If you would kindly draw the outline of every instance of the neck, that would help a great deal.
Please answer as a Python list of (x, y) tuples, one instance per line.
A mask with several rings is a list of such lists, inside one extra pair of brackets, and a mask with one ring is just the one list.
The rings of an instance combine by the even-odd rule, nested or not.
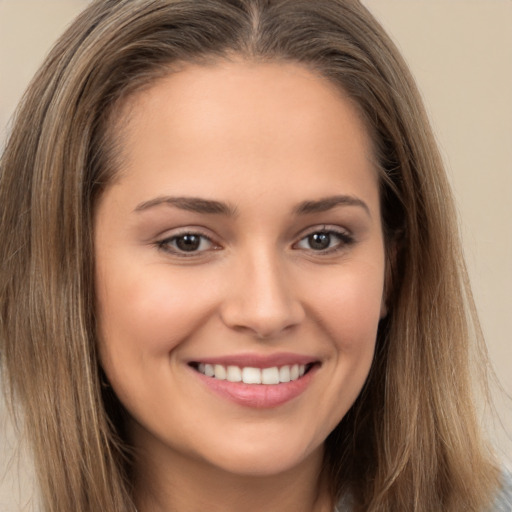
[(135, 498), (139, 512), (191, 512), (208, 510), (210, 512), (260, 512), (264, 510), (268, 512), (332, 512), (333, 504), (322, 476), (322, 452), (314, 453), (304, 460), (301, 465), (278, 474), (266, 475), (246, 475), (234, 474), (204, 462), (174, 453), (170, 454), (160, 451), (159, 453), (149, 452), (145, 455), (141, 452), (135, 467)]

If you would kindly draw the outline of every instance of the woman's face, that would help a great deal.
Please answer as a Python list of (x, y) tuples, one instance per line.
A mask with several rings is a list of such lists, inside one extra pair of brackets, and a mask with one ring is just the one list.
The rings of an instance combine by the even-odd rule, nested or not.
[(371, 142), (353, 104), (328, 82), (297, 65), (234, 62), (202, 67), (190, 65), (129, 100), (124, 112), (120, 174), (102, 196), (96, 212), (95, 233), (100, 359), (110, 382), (130, 416), (130, 430), (134, 444), (160, 460), (200, 463), (239, 474), (269, 475), (300, 466), (313, 457), (321, 457), (323, 441), (351, 407), (365, 382), (373, 358), (378, 322), (382, 316), (385, 263), (377, 174), (372, 162)]

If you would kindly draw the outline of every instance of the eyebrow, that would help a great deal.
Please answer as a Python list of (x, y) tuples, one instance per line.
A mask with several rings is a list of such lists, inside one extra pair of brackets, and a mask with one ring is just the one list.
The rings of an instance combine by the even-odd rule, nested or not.
[[(202, 214), (209, 214), (222, 215), (233, 217), (237, 215), (237, 209), (229, 204), (219, 201), (195, 197), (184, 197), (162, 196), (140, 203), (133, 211), (140, 212), (163, 205), (173, 206), (180, 209)], [(304, 215), (325, 212), (330, 210), (338, 206), (355, 206), (363, 208), (367, 214), (371, 217), (370, 209), (365, 202), (358, 198), (346, 195), (337, 195), (314, 200), (310, 200), (302, 202), (294, 208), (295, 215)]]
[(359, 198), (347, 195), (337, 195), (335, 196), (331, 196), (319, 199), (320, 200), (305, 201), (299, 204), (294, 210), (297, 215), (302, 215), (325, 212), (330, 210), (338, 206), (354, 206), (361, 207), (371, 218), (371, 213), (367, 204)]
[(213, 214), (231, 216), (236, 216), (236, 208), (229, 205), (223, 202), (194, 197), (183, 197), (161, 196), (139, 204), (134, 211), (139, 212), (145, 211), (149, 209), (163, 205), (173, 206), (183, 210), (205, 214)]

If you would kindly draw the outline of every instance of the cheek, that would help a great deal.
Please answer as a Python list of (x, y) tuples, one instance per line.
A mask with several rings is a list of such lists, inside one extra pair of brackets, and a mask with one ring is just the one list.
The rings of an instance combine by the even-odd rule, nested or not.
[(317, 414), (325, 419), (317, 427), (319, 431), (318, 438), (325, 438), (336, 426), (354, 403), (361, 391), (368, 376), (373, 360), (378, 326), (381, 314), (381, 306), (383, 293), (384, 265), (378, 260), (362, 264), (360, 260), (348, 262), (317, 276), (316, 285), (311, 288), (309, 298), (309, 311), (315, 327), (320, 329), (320, 336), (316, 338), (324, 340), (322, 344), (326, 356), (324, 369), (326, 373), (328, 385), (322, 390), (322, 401), (317, 407)]
[(160, 406), (156, 389), (166, 389), (170, 369), (174, 374), (179, 361), (181, 344), (193, 335), (194, 331), (201, 328), (211, 308), (211, 298), (204, 293), (200, 294), (192, 281), (184, 276), (171, 275), (160, 268), (148, 266), (141, 271), (126, 272), (119, 268), (113, 269), (108, 273), (98, 273), (98, 303), (99, 349), (100, 361), (108, 379), (118, 397), (132, 416), (137, 417), (137, 411), (144, 411), (148, 406), (156, 411)]
[(140, 362), (158, 358), (163, 362), (199, 325), (213, 307), (213, 299), (196, 285), (197, 279), (190, 280), (187, 276), (172, 275), (154, 267), (132, 272), (115, 270), (98, 274), (98, 320), (100, 340), (100, 354), (106, 371), (119, 371), (130, 368), (135, 371)]
[(314, 296), (318, 319), (329, 333), (332, 340), (336, 343), (338, 350), (348, 353), (356, 354), (361, 351), (373, 350), (375, 342), (378, 324), (381, 317), (383, 292), (383, 265), (363, 265), (349, 272), (340, 272), (339, 276), (321, 282), (315, 287)]

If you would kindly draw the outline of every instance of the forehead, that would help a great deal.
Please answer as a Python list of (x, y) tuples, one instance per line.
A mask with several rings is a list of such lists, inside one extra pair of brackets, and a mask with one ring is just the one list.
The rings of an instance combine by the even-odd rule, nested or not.
[[(220, 60), (205, 65), (184, 64), (127, 99), (117, 118), (125, 120), (128, 131), (134, 137), (144, 132), (148, 123), (154, 123), (156, 118), (145, 113), (159, 111), (161, 118), (169, 127), (172, 123), (183, 132), (189, 130), (206, 140), (217, 129), (227, 129), (224, 138), (229, 134), (228, 127), (234, 127), (241, 138), (248, 130), (256, 128), (258, 138), (254, 138), (254, 144), (269, 136), (274, 140), (279, 129), (283, 127), (281, 141), (292, 126), (296, 130), (301, 130), (303, 136), (312, 138), (323, 135), (318, 128), (328, 127), (325, 123), (334, 123), (338, 126), (341, 122), (353, 125), (352, 137), (370, 150), (371, 141), (357, 103), (350, 98), (342, 88), (304, 66), (290, 62), (273, 62), (265, 63), (238, 60), (234, 61)], [(288, 129), (281, 125), (283, 121), (288, 124)], [(242, 127), (247, 128), (240, 133)]]
[[(221, 61), (210, 65), (186, 65), (128, 99), (121, 114), (123, 128), (119, 132), (121, 155), (120, 175), (138, 179), (137, 187), (142, 189), (153, 179), (179, 188), (180, 183), (193, 185), (198, 193), (215, 183), (216, 188), (226, 182), (257, 190), (260, 184), (293, 179), (293, 183), (286, 183), (292, 188), (316, 177), (325, 184), (325, 177), (334, 179), (351, 173), (374, 187), (377, 176), (373, 162), (372, 142), (356, 106), (340, 88), (304, 67), (293, 63), (265, 63)], [(372, 168), (370, 180), (367, 168)], [(329, 195), (325, 189), (319, 195)]]

